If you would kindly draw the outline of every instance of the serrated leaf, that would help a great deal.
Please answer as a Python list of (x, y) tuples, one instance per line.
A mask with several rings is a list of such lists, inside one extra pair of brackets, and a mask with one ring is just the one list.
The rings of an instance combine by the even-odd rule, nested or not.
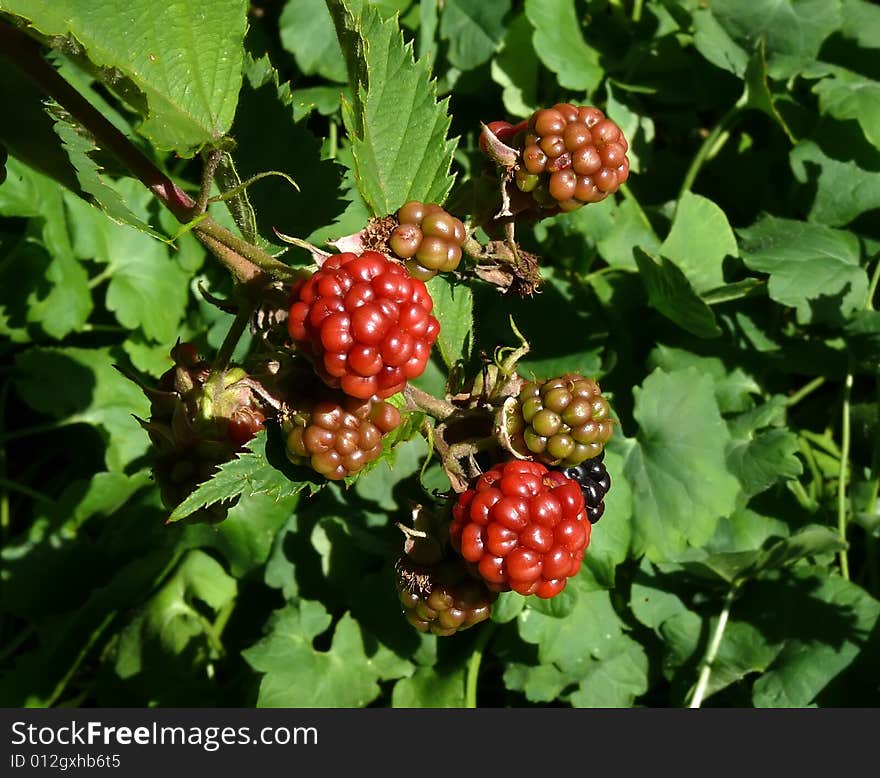
[(354, 105), (343, 111), (344, 122), (352, 144), (355, 177), (359, 191), (375, 217), (393, 213), (409, 199), (442, 204), (453, 183), (449, 171), (456, 142), (445, 139), (451, 120), (447, 114), (448, 98), (438, 103), (436, 99), (436, 86), (430, 75), (429, 63), (424, 59), (414, 62), (411, 43), (405, 44), (396, 20), (384, 20), (373, 7), (365, 7), (357, 19), (347, 13), (341, 0), (328, 0), (343, 48), (349, 58), (349, 77), (355, 98)]
[(62, 117), (55, 122), (53, 129), (61, 140), (64, 148), (75, 170), (80, 187), (106, 215), (119, 224), (126, 224), (157, 239), (164, 240), (155, 230), (131, 212), (121, 194), (104, 180), (102, 167), (89, 155), (97, 151), (94, 141), (82, 127), (71, 123)]
[(658, 261), (640, 247), (635, 247), (634, 253), (641, 277), (644, 283), (651, 306), (679, 326), (695, 335), (705, 338), (718, 337), (721, 333), (712, 310), (698, 295), (682, 271), (672, 262), (661, 255)]
[(626, 455), (624, 473), (633, 491), (633, 545), (653, 559), (671, 558), (689, 544), (699, 546), (711, 537), (719, 517), (729, 514), (734, 508), (739, 485), (726, 467), (725, 450), (729, 440), (729, 434), (718, 410), (711, 379), (691, 368), (670, 373), (656, 370), (635, 391), (634, 417), (639, 424), (639, 430)]
[(482, 0), (478, 4), (465, 0), (446, 0), (443, 5), (440, 21), (440, 37), (449, 42), (448, 57), (450, 63), (460, 70), (465, 71), (476, 67), (489, 59), (499, 46), (504, 36), (505, 28), (503, 21), (511, 6), (510, 0)]
[[(148, 440), (131, 414), (148, 416), (150, 404), (137, 386), (114, 369), (115, 358), (108, 349), (44, 348), (22, 352), (16, 359), (16, 387), (20, 396), (30, 407), (55, 419), (57, 426), (86, 424), (99, 427), (106, 437), (108, 446), (104, 456), (109, 470), (120, 470), (147, 450)], [(64, 392), (57, 391), (63, 385)]]
[(307, 75), (319, 75), (330, 80), (344, 82), (347, 78), (346, 64), (336, 34), (333, 22), (324, 0), (288, 0), (279, 19), (279, 31), (283, 47), (293, 55), (299, 68)]
[(866, 273), (860, 266), (860, 248), (858, 240), (853, 234), (799, 221), (765, 216), (751, 228), (739, 230), (743, 259), (748, 268), (769, 274), (768, 292), (771, 298), (782, 304), (796, 308), (800, 321), (810, 321), (813, 317), (812, 303), (824, 297), (834, 297), (833, 303), (844, 317), (863, 306), (868, 282)]
[(100, 3), (84, 3), (77, 0), (0, 0), (0, 9), (29, 21), (37, 30), (48, 36), (71, 36), (83, 47), (89, 60), (101, 69), (110, 85), (122, 75), (144, 96), (144, 121), (139, 131), (162, 149), (189, 156), (200, 146), (220, 139), (230, 127), (241, 82), (241, 68), (247, 4), (244, 0), (215, 3), (187, 0), (157, 4), (149, 0), (106, 0)]
[(711, 13), (731, 39), (746, 51), (751, 51), (762, 38), (765, 42), (768, 58), (768, 69), (771, 77), (781, 79), (793, 76), (816, 58), (824, 40), (842, 24), (841, 4), (838, 0), (713, 0), (710, 6)]
[(330, 627), (331, 618), (321, 603), (304, 600), (276, 612), (269, 625), (267, 636), (242, 654), (253, 668), (263, 674), (257, 703), (258, 707), (362, 707), (373, 701), (380, 693), (378, 682), (408, 675), (413, 671), (410, 663), (393, 657), (387, 648), (380, 647), (371, 654), (366, 651), (363, 631), (348, 613), (335, 626), (331, 647), (326, 651), (315, 650), (313, 640)]
[(437, 275), (426, 284), (434, 304), (433, 314), (441, 324), (437, 344), (446, 365), (451, 368), (460, 360), (465, 360), (469, 357), (472, 343), (473, 313), (473, 294), (469, 285), (463, 284), (454, 284), (442, 275)]
[(584, 41), (575, 7), (574, 0), (526, 0), (525, 13), (535, 30), (533, 38), (534, 48), (543, 63), (558, 76), (559, 84), (565, 88), (578, 91), (593, 92), (600, 84), (604, 72), (599, 62), (599, 53)]
[(724, 279), (722, 264), (726, 256), (739, 256), (735, 237), (724, 212), (711, 200), (686, 191), (678, 205), (670, 231), (659, 250), (661, 255), (673, 261), (685, 275), (697, 293), (723, 285)]
[(524, 14), (518, 14), (508, 26), (502, 48), (492, 61), (491, 74), (493, 81), (502, 87), (502, 98), (506, 112), (513, 116), (524, 118), (529, 116), (535, 110), (537, 97), (537, 87), (539, 64), (532, 48), (532, 27)]
[(289, 463), (283, 453), (279, 452), (277, 445), (268, 445), (266, 433), (261, 431), (247, 446), (245, 452), (221, 466), (213, 477), (203, 483), (179, 505), (173, 510), (168, 522), (177, 522), (204, 508), (217, 503), (230, 502), (241, 495), (248, 496), (259, 494), (266, 495), (277, 501), (286, 500), (307, 489), (311, 495), (317, 492), (326, 484), (316, 474), (304, 468), (298, 468)]
[(694, 36), (694, 43), (695, 47), (705, 59), (718, 67), (728, 71), (739, 77), (743, 77), (749, 59), (748, 54), (730, 35), (720, 23), (709, 7), (696, 8), (693, 14)]

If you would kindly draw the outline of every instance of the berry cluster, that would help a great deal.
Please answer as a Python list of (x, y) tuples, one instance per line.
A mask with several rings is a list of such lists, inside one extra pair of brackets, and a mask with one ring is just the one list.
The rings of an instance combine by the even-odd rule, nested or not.
[(558, 470), (551, 470), (537, 462), (515, 460), (497, 465), (481, 475), (470, 489), (460, 495), (453, 509), (453, 519), (449, 529), (452, 547), (471, 563), (490, 589), (497, 591), (513, 590), (524, 595), (535, 594), (543, 599), (553, 597), (564, 589), (568, 578), (577, 573), (590, 539), (590, 525), (582, 492), (577, 483)]
[(430, 632), (439, 636), (448, 636), (488, 619), (492, 604), (498, 596), (480, 581), (470, 577), (460, 561), (448, 560), (432, 566), (416, 566), (404, 557), (397, 563), (397, 591), (407, 619), (411, 625), (421, 632)]
[(378, 252), (366, 251), (360, 255), (344, 253), (329, 257), (317, 272), (294, 287), (288, 323), (289, 336), (314, 360), (315, 370), (328, 386), (340, 388), (345, 394), (359, 399), (386, 398), (402, 390), (408, 380), (422, 375), (439, 332), (439, 323), (431, 314), (433, 302), (423, 282), (409, 276), (402, 267)]
[(611, 486), (611, 478), (604, 464), (604, 451), (599, 456), (585, 461), (578, 465), (564, 469), (563, 473), (578, 483), (581, 488), (587, 508), (587, 514), (591, 524), (597, 523), (604, 513), (605, 507), (604, 499)]
[[(173, 509), (201, 483), (211, 477), (219, 465), (229, 460), (262, 429), (266, 420), (265, 409), (253, 392), (249, 376), (241, 367), (234, 367), (223, 370), (213, 370), (208, 362), (201, 359), (192, 343), (176, 345), (171, 354), (176, 363), (160, 379), (158, 389), (142, 388), (151, 402), (151, 415), (148, 421), (138, 420), (148, 433), (155, 448), (153, 472), (166, 508)], [(219, 504), (199, 512), (192, 520), (214, 522), (225, 519), (228, 507)]]
[(629, 173), (628, 144), (618, 125), (606, 117), (602, 111), (594, 107), (560, 103), (551, 108), (538, 110), (524, 123), (514, 126), (504, 122), (494, 122), (488, 126), (500, 141), (520, 151), (515, 181), (519, 191), (530, 195), (536, 206), (547, 214), (574, 210), (587, 203), (599, 202), (614, 192), (627, 180)]
[(602, 453), (613, 432), (609, 405), (602, 395), (598, 383), (578, 374), (570, 373), (560, 377), (541, 382), (527, 382), (522, 388), (515, 406), (507, 417), (507, 429), (513, 449), (520, 455), (532, 456), (548, 464), (567, 467), (577, 465)]
[(383, 437), (401, 423), (400, 413), (396, 407), (382, 400), (360, 400), (325, 391), (325, 397), (308, 407), (289, 414), (282, 424), (285, 435), (287, 457), (296, 464), (307, 464), (320, 474), (331, 480), (340, 480), (357, 472), (381, 455)]
[(408, 272), (416, 279), (427, 281), (439, 272), (452, 272), (458, 267), (462, 256), (462, 246), (466, 237), (465, 228), (461, 221), (449, 214), (438, 205), (409, 200), (396, 214), (399, 223), (390, 235), (389, 246), (392, 252), (404, 261)]

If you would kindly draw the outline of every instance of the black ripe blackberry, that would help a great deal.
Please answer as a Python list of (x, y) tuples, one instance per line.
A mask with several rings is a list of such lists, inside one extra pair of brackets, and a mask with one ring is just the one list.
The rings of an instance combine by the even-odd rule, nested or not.
[(611, 478), (604, 464), (604, 450), (598, 456), (587, 460), (576, 466), (565, 468), (562, 472), (568, 477), (574, 480), (580, 485), (586, 505), (588, 517), (591, 523), (595, 524), (603, 515), (605, 508), (604, 499), (611, 486)]

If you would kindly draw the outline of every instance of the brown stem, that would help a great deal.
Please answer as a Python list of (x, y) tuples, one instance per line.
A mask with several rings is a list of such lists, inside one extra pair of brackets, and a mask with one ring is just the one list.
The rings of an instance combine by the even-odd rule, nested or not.
[(221, 160), (223, 156), (223, 152), (218, 149), (211, 149), (207, 154), (205, 159), (201, 186), (198, 199), (196, 205), (196, 209), (199, 214), (206, 212), (209, 203), (210, 193), (214, 180), (214, 176)]
[[(188, 224), (199, 215), (198, 204), (166, 175), (139, 149), (78, 92), (42, 55), (40, 44), (9, 24), (0, 22), (0, 52), (41, 90), (61, 105), (84, 127), (93, 135), (99, 145), (113, 153), (172, 213), (181, 224)], [(260, 268), (277, 277), (289, 277), (292, 270), (265, 252), (236, 236), (209, 217), (205, 217), (192, 229), (196, 235), (239, 280), (248, 281), (256, 277)], [(247, 264), (257, 265), (248, 270)]]
[(458, 410), (452, 404), (428, 394), (408, 384), (404, 390), (404, 395), (411, 404), (427, 413), (431, 416), (439, 420), (447, 419)]

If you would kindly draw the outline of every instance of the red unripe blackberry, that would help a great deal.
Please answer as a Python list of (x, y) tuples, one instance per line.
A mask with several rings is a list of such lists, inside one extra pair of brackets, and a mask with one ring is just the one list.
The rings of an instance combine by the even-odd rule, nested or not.
[(357, 472), (381, 455), (383, 436), (400, 425), (401, 417), (397, 408), (384, 401), (360, 401), (337, 392), (326, 391), (311, 406), (296, 410), (282, 422), (282, 428), (286, 437), (286, 449), (288, 457), (293, 463), (307, 465), (330, 480), (340, 480)]
[(504, 421), (511, 446), (515, 452), (523, 456), (532, 457), (551, 465), (570, 467), (600, 455), (613, 433), (613, 423), (610, 417), (610, 408), (597, 382), (575, 373), (571, 373), (541, 382), (528, 382), (524, 384), (515, 403), (506, 409)]
[(422, 281), (427, 281), (439, 272), (450, 272), (458, 268), (462, 255), (461, 247), (466, 238), (465, 228), (461, 221), (449, 214), (438, 205), (423, 203), (419, 201), (409, 201), (397, 211), (398, 225), (389, 236), (389, 247), (394, 255), (405, 261), (406, 268), (413, 277)]
[(465, 565), (460, 559), (450, 559), (431, 566), (417, 565), (406, 557), (401, 557), (396, 564), (398, 594), (404, 614), (411, 625), (421, 632), (430, 632), (439, 636), (448, 636), (468, 628), (489, 618), (492, 604), (497, 598), (497, 594), (489, 590), (483, 582), (468, 575)]
[(474, 567), (490, 589), (497, 591), (513, 590), (525, 595), (534, 594), (543, 598), (553, 597), (564, 589), (568, 579), (577, 573), (590, 539), (590, 527), (583, 495), (578, 484), (558, 470), (550, 470), (539, 462), (514, 460), (495, 466), (476, 479), (471, 488), (458, 496), (449, 530), (451, 545)]
[(330, 256), (316, 273), (294, 286), (287, 329), (293, 341), (313, 359), (315, 370), (326, 384), (358, 399), (387, 398), (403, 389), (407, 381), (422, 374), (439, 332), (439, 323), (431, 314), (433, 303), (423, 281), (410, 277), (401, 266), (376, 251), (366, 251), (359, 255), (347, 253)]

